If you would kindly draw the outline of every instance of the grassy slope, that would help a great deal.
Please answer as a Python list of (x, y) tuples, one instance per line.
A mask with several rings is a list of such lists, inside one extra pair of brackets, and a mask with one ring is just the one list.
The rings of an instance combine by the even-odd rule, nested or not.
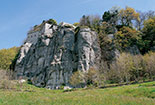
[(134, 85), (124, 86), (111, 88), (101, 89), (78, 89), (74, 91), (70, 92), (63, 92), (63, 90), (49, 90), (35, 87), (31, 85), (24, 84), (23, 88), (19, 91), (11, 90), (0, 90), (0, 105), (50, 105), (54, 104), (61, 105), (155, 105), (155, 82), (150, 82), (148, 83), (138, 84)]

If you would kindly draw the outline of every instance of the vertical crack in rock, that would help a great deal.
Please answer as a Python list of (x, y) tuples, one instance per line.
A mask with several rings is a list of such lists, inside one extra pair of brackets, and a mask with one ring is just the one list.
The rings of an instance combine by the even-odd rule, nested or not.
[(73, 72), (79, 70), (86, 72), (85, 71), (89, 70), (89, 68), (94, 67), (94, 68), (98, 66), (95, 65), (99, 62), (100, 56), (100, 48), (97, 40), (97, 34), (88, 28), (79, 29), (79, 30), (76, 34), (75, 31), (75, 26), (64, 22), (59, 25), (59, 26), (46, 23), (43, 24), (40, 29), (36, 31), (33, 30), (29, 31), (28, 36), (25, 42), (20, 51), (20, 53), (16, 63), (14, 72), (14, 76), (16, 79), (25, 77), (31, 80), (33, 84), (39, 87), (44, 87), (54, 89), (58, 86), (63, 85), (61, 84), (69, 85), (69, 80)]

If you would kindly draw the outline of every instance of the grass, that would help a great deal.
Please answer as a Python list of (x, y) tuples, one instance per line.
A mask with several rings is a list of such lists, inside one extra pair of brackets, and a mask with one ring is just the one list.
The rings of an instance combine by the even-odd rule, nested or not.
[(155, 80), (154, 82), (150, 82), (146, 83), (122, 86), (118, 87), (114, 87), (102, 89), (77, 89), (73, 91), (69, 92), (65, 92), (62, 90), (50, 90), (42, 88), (38, 88), (34, 86), (27, 84), (26, 83), (21, 86), (18, 86), (16, 90), (4, 90), (0, 89), (0, 105), (54, 105), (52, 104), (57, 105), (155, 105)]

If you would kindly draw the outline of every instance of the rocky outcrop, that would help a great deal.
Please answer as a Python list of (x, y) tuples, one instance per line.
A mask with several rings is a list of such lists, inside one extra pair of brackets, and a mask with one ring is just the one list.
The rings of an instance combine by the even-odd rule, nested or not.
[(32, 81), (32, 85), (33, 84), (40, 87), (44, 87), (52, 89), (54, 89), (62, 84), (69, 85), (69, 80), (73, 72), (79, 70), (86, 71), (90, 68), (92, 67), (97, 68), (97, 64), (99, 63), (100, 59), (100, 48), (97, 39), (97, 34), (88, 28), (79, 29), (79, 30), (75, 32), (75, 26), (66, 23), (62, 23), (58, 26), (45, 23), (44, 27), (42, 27), (39, 31), (34, 33), (38, 33), (37, 38), (35, 41), (29, 38), (22, 47), (14, 69), (14, 76), (16, 79), (25, 77)]

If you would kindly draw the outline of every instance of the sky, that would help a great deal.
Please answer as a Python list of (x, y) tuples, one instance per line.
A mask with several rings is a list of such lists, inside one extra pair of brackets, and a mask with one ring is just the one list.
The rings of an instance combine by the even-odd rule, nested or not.
[(151, 10), (155, 11), (155, 0), (0, 0), (0, 49), (6, 48), (10, 48), (14, 46), (18, 46), (22, 45), (23, 40), (26, 39), (27, 33), (29, 29), (35, 25), (40, 24), (43, 20), (47, 20), (51, 18), (55, 19), (58, 23), (63, 22), (72, 23), (79, 22), (80, 18), (84, 15), (95, 15), (97, 14), (101, 16), (106, 11), (110, 9), (114, 6), (118, 6), (119, 7), (124, 8), (127, 6), (134, 8), (135, 10), (139, 10), (144, 12), (150, 10)]

